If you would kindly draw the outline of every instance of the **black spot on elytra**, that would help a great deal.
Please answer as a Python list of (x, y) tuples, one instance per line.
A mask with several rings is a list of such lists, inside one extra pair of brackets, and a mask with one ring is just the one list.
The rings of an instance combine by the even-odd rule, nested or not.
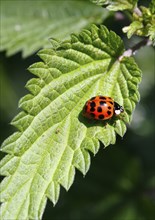
[(100, 101), (100, 105), (105, 105), (107, 103), (104, 101)]
[(94, 113), (90, 113), (90, 116), (93, 118), (95, 118), (95, 114)]
[(102, 114), (97, 117), (100, 119), (104, 119), (104, 114), (103, 116)]
[(111, 106), (108, 106), (109, 111), (111, 108)]
[(102, 108), (100, 106), (98, 107), (97, 108), (97, 112), (102, 112)]
[(110, 115), (111, 115), (111, 111), (107, 111), (107, 114)]
[(105, 100), (106, 100), (106, 97), (102, 96), (99, 96), (100, 99)]
[(113, 105), (113, 102), (111, 101), (108, 102)]
[(90, 103), (90, 105), (91, 107), (95, 107), (96, 105), (96, 103), (94, 101)]
[(97, 97), (93, 97), (89, 100), (93, 100)]
[(94, 106), (93, 108), (92, 106), (90, 109), (91, 112), (94, 112), (95, 110)]

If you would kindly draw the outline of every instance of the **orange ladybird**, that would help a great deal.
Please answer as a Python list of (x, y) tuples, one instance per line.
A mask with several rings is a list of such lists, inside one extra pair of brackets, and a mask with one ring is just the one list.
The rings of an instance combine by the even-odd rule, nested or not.
[(121, 106), (110, 97), (104, 96), (96, 96), (94, 97), (93, 97), (87, 101), (84, 107), (83, 114), (85, 117), (98, 120), (106, 120), (111, 118), (115, 115), (118, 115), (125, 111), (124, 110), (122, 106)]

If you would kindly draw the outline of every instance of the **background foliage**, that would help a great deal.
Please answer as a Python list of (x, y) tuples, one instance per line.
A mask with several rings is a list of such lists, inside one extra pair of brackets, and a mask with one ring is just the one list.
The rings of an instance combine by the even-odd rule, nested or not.
[[(68, 194), (61, 188), (61, 196), (58, 204), (53, 209), (51, 203), (48, 204), (43, 219), (49, 219), (50, 216), (54, 219), (78, 219), (99, 219), (103, 218), (113, 220), (128, 220), (147, 219), (152, 220), (154, 215), (154, 200), (155, 202), (154, 191), (155, 182), (154, 167), (155, 162), (154, 159), (154, 115), (154, 71), (155, 73), (154, 60), (155, 56), (153, 47), (147, 47), (141, 49), (135, 56), (138, 63), (143, 72), (143, 80), (140, 88), (141, 100), (135, 111), (132, 123), (123, 139), (117, 138), (117, 145), (111, 146), (104, 150), (102, 147), (94, 159), (92, 155), (92, 163), (91, 168), (84, 180), (82, 175), (77, 173), (75, 181)], [(2, 61), (0, 64), (1, 70), (1, 97), (1, 142), (13, 132), (14, 128), (8, 124), (14, 115), (16, 115), (18, 110), (16, 108), (18, 99), (28, 92), (23, 87), (31, 76), (26, 70), (28, 66), (39, 59), (35, 56), (30, 56), (25, 59), (21, 59), (21, 51), (16, 55), (17, 50), (12, 51), (7, 54), (16, 53), (10, 57), (7, 57), (5, 52), (1, 52), (0, 56)], [(134, 37), (128, 42), (121, 31), (124, 20), (117, 20), (114, 14), (110, 14), (103, 23), (123, 37), (127, 48), (139, 41), (139, 38)], [(34, 53), (39, 46), (33, 48), (28, 54), (26, 51), (24, 56), (28, 56), (30, 53)], [(97, 15), (101, 18), (101, 11), (99, 6)], [(13, 14), (13, 9), (8, 7), (11, 12), (7, 14)], [(17, 1), (14, 1), (14, 8), (16, 7)], [(9, 46), (1, 49), (9, 50)], [(5, 34), (9, 37), (13, 34)], [(18, 47), (20, 51), (24, 47)], [(72, 1), (73, 7), (76, 2)], [(62, 4), (62, 9), (66, 8)], [(96, 19), (93, 15), (91, 19)], [(129, 20), (124, 21), (128, 23)], [(44, 45), (39, 44), (40, 47)]]

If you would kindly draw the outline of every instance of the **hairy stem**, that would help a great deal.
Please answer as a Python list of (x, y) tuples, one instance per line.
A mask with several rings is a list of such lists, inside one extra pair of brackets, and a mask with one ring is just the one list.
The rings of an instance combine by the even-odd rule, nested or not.
[(132, 47), (128, 49), (119, 57), (119, 61), (121, 61), (123, 57), (129, 57), (133, 55), (142, 47), (147, 45), (148, 46), (152, 44), (152, 43), (148, 38), (144, 38), (144, 39), (136, 44)]
[(134, 9), (134, 13), (138, 15), (140, 18), (142, 15), (142, 14), (141, 10), (137, 7)]

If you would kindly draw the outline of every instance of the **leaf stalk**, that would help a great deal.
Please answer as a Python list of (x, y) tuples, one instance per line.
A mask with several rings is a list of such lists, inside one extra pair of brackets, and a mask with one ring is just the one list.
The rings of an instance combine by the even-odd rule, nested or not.
[(123, 56), (122, 54), (119, 58), (119, 62), (120, 61), (124, 58), (122, 57), (129, 57), (133, 55), (135, 55), (135, 54), (141, 47), (148, 46), (152, 45), (152, 41), (148, 38), (144, 38), (144, 39), (136, 44), (132, 47), (126, 50), (123, 54)]

